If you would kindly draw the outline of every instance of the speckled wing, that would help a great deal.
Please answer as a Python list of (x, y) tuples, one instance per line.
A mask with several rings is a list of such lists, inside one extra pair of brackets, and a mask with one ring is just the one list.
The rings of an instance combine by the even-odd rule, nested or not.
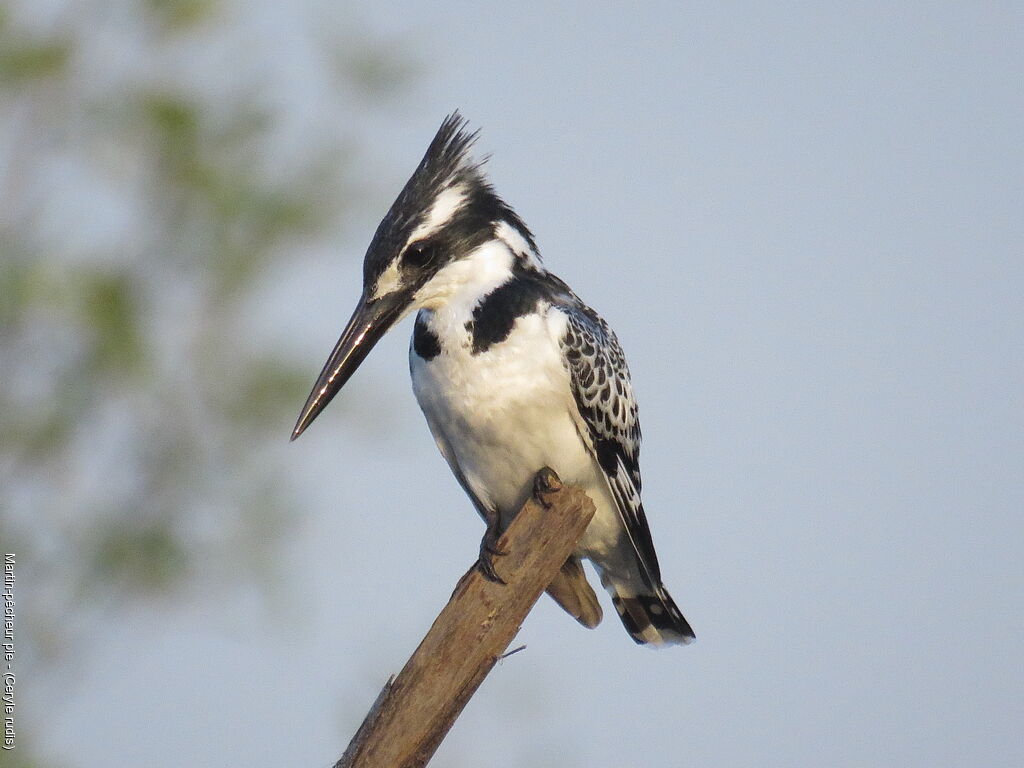
[(604, 320), (577, 298), (571, 305), (559, 307), (569, 319), (562, 343), (562, 351), (569, 370), (576, 406), (589, 431), (592, 451), (605, 473), (623, 525), (636, 553), (642, 575), (652, 588), (660, 583), (660, 569), (640, 496), (641, 486), (639, 463), (641, 432), (627, 364), (617, 338)]

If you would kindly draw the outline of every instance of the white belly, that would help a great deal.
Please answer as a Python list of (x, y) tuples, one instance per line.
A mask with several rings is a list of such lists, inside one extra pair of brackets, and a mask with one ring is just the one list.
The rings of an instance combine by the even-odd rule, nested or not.
[[(532, 314), (518, 319), (508, 339), (475, 356), (468, 344), (442, 343), (442, 352), (428, 362), (410, 352), (411, 370), (414, 392), (442, 453), (483, 505), (498, 510), (505, 525), (530, 494), (535, 472), (548, 465), (566, 482), (581, 485), (595, 502), (597, 511), (580, 547), (580, 554), (600, 557), (617, 543), (622, 528), (602, 471), (578, 432), (576, 411), (569, 376), (563, 364), (558, 343), (565, 321), (560, 312), (550, 312), (544, 317)], [(459, 338), (460, 327), (433, 329), (444, 338)]]

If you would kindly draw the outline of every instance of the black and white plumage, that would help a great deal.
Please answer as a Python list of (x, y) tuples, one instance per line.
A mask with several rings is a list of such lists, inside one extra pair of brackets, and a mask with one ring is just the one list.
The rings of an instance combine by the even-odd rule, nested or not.
[(628, 368), (618, 340), (605, 322), (542, 264), (532, 234), (513, 210), (495, 193), (468, 152), (477, 134), (467, 133), (457, 112), (445, 120), (423, 159), (378, 228), (364, 258), (363, 296), (306, 402), (292, 436), (297, 437), (331, 400), (380, 337), (411, 310), (418, 310), (409, 355), (414, 391), (439, 449), (489, 528), (481, 547), (481, 563), (487, 573), (492, 558), (491, 545), (529, 495), (536, 471), (548, 465), (566, 482), (581, 485), (595, 503), (596, 514), (576, 549), (547, 592), (584, 626), (597, 626), (602, 612), (580, 564), (580, 558), (591, 559), (629, 634), (637, 643), (666, 644), (692, 641), (693, 632), (661, 583), (660, 569), (640, 496), (639, 454), (641, 434)]

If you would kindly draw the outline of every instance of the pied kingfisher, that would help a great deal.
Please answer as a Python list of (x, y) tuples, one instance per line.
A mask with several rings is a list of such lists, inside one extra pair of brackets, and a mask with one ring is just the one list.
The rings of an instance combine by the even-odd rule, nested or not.
[(576, 549), (546, 591), (584, 626), (595, 627), (603, 614), (579, 560), (591, 559), (628, 633), (638, 644), (690, 643), (695, 634), (661, 583), (659, 566), (640, 496), (641, 481), (638, 463), (641, 433), (627, 365), (616, 337), (603, 319), (542, 265), (533, 236), (522, 220), (495, 192), (469, 152), (476, 138), (457, 111), (445, 119), (421, 162), (378, 227), (364, 258), (362, 296), (302, 410), (291, 437), (298, 437), (331, 400), (386, 331), (414, 309), (418, 310), (409, 352), (413, 390), (442, 455), (488, 525), (480, 547), (480, 570), (496, 580), (491, 559), (498, 537), (531, 493), (536, 472), (550, 466), (564, 482), (581, 485), (595, 503), (596, 513)]

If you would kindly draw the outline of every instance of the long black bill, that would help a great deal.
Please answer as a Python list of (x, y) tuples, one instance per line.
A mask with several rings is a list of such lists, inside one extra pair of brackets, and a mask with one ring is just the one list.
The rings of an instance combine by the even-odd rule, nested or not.
[(364, 296), (357, 307), (318, 378), (298, 418), (290, 439), (295, 440), (319, 414), (349, 379), (377, 342), (397, 320), (405, 303), (397, 297), (388, 297), (368, 302)]

